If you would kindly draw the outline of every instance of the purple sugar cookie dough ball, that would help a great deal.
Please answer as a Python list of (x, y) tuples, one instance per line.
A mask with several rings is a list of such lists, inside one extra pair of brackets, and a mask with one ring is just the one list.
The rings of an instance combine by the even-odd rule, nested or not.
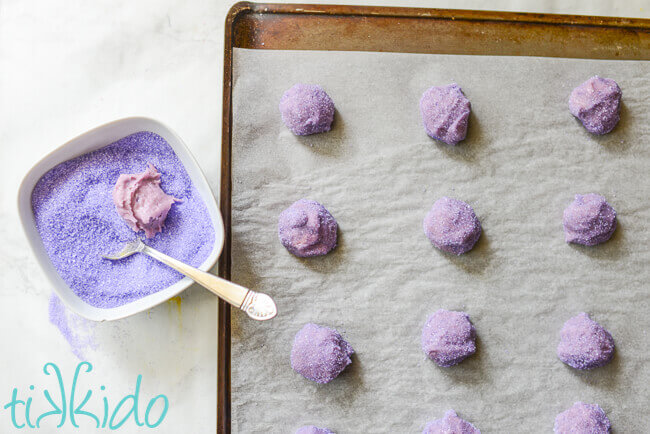
[(420, 111), (425, 130), (428, 135), (433, 138), (441, 141), (450, 145), (455, 145), (459, 142), (465, 139), (467, 131), (468, 121), (471, 109), (470, 101), (466, 98), (461, 89), (457, 84), (454, 83), (446, 86), (432, 87), (425, 91), (420, 100)]
[(447, 197), (442, 197), (434, 203), (431, 209), (426, 215), (423, 223), (424, 233), (436, 247), (446, 252), (458, 255), (465, 253), (472, 249), (480, 237), (482, 229), (480, 222), (476, 216), (471, 206), (466, 203), (459, 200)]
[(602, 135), (610, 132), (617, 124), (620, 118), (620, 102), (622, 94), (621, 90), (617, 83), (611, 79), (594, 76), (575, 88), (572, 92), (569, 99), (569, 107), (570, 111), (575, 117), (579, 119), (587, 130), (592, 133)]
[(335, 110), (333, 101), (325, 91), (318, 85), (302, 84), (296, 84), (284, 93), (279, 104), (279, 108), (284, 124), (296, 135), (302, 136), (330, 131), (334, 117)]
[(480, 434), (480, 430), (475, 427), (470, 423), (460, 418), (454, 410), (448, 410), (442, 419), (437, 419), (428, 423), (421, 434)]
[(295, 433), (296, 434), (335, 434), (334, 432), (326, 428), (320, 428), (313, 425), (307, 425), (309, 426), (304, 426), (298, 429)]
[(610, 239), (614, 232), (617, 226), (616, 211), (609, 205), (604, 197), (597, 194), (592, 193), (584, 195), (576, 194), (574, 200), (565, 210), (563, 216), (563, 224), (566, 242), (591, 246), (602, 243)]
[(609, 332), (583, 312), (568, 320), (564, 325), (560, 333), (560, 341), (557, 348), (557, 354), (560, 360), (571, 367), (582, 370), (591, 369), (602, 366), (610, 362), (613, 356), (615, 347), (613, 338)]
[(317, 383), (324, 384), (328, 383), (337, 377), (352, 361), (350, 356), (355, 352), (352, 348), (336, 330), (311, 323), (307, 323), (295, 336), (290, 358), (292, 368), (304, 377)]
[(475, 328), (471, 322), (467, 313), (440, 309), (428, 317), (422, 331), (421, 340), (421, 346), (426, 355), (437, 364), (442, 367), (450, 367), (459, 363), (476, 352), (476, 347), (475, 340), (476, 336), (476, 332)]
[(588, 404), (581, 402), (576, 402), (572, 407), (557, 415), (554, 426), (554, 434), (609, 434), (611, 427), (610, 422), (602, 408), (596, 404)]
[(278, 225), (278, 236), (283, 246), (291, 253), (299, 257), (312, 257), (326, 254), (337, 246), (337, 222), (324, 206), (315, 201), (302, 199), (294, 203), (280, 214)]

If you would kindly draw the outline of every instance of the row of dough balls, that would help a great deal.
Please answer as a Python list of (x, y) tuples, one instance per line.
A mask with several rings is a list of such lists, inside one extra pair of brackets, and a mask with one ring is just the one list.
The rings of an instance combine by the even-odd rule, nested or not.
[[(291, 368), (307, 379), (322, 384), (331, 383), (352, 361), (353, 349), (337, 330), (319, 325), (308, 323), (296, 334), (290, 356)], [(440, 309), (428, 317), (422, 331), (421, 346), (425, 354), (438, 365), (447, 368), (458, 364), (476, 352), (476, 330), (467, 313)], [(615, 345), (611, 334), (584, 312), (568, 320), (560, 330), (560, 341), (557, 347), (557, 354), (560, 360), (575, 369), (588, 370), (603, 366), (612, 361)], [(554, 433), (591, 434), (609, 433), (610, 423), (603, 410), (598, 405), (579, 402), (556, 417)], [(446, 433), (450, 434), (481, 433), (471, 424), (461, 419), (451, 410), (446, 413), (444, 418), (428, 423), (422, 434)], [(296, 434), (327, 434), (332, 432), (326, 429), (309, 426), (299, 429)]]
[[(301, 199), (294, 203), (280, 214), (278, 224), (278, 235), (283, 246), (291, 253), (300, 257), (310, 257), (324, 255), (334, 249), (337, 243), (337, 234), (338, 224), (329, 211), (321, 204), (313, 200)], [(463, 201), (447, 197), (442, 197), (434, 203), (430, 211), (426, 214), (423, 224), (424, 232), (434, 246), (446, 252), (459, 255), (471, 250), (480, 237), (482, 230), (481, 224), (472, 207)], [(617, 223), (616, 212), (602, 195), (591, 193), (583, 195), (577, 194), (574, 200), (564, 211), (563, 222), (566, 242), (592, 246), (609, 240), (615, 231)]]
[[(610, 432), (611, 424), (602, 408), (596, 404), (589, 404), (581, 402), (576, 402), (572, 407), (557, 415), (554, 426), (554, 434), (606, 434)], [(437, 419), (426, 424), (422, 434), (480, 434), (480, 430), (469, 422), (459, 417), (454, 410), (448, 410), (441, 419)], [(295, 434), (336, 434), (327, 428), (321, 428), (312, 425), (299, 428)]]
[[(425, 131), (430, 137), (454, 146), (466, 137), (471, 106), (470, 102), (456, 83), (445, 86), (432, 87), (425, 91), (420, 100), (420, 112)], [(588, 132), (601, 135), (610, 132), (620, 120), (620, 103), (622, 92), (617, 83), (611, 79), (594, 76), (574, 89), (569, 98), (569, 111), (580, 120)], [(329, 131), (333, 122), (335, 109), (333, 101), (321, 86), (308, 84), (296, 84), (284, 93), (280, 101), (279, 108), (284, 124), (296, 135), (307, 135)]]

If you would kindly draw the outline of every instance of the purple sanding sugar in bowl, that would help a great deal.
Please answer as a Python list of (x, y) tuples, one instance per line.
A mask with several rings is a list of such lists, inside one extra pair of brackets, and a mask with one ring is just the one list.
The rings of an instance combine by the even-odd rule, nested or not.
[(215, 239), (214, 229), (205, 203), (170, 145), (159, 135), (149, 132), (139, 132), (123, 138), (112, 144), (62, 163), (47, 172), (37, 183), (32, 193), (32, 206), (37, 227), (45, 248), (55, 268), (69, 287), (83, 300), (93, 306), (101, 308), (117, 307), (164, 289), (182, 279), (182, 275), (145, 255), (137, 254), (119, 261), (105, 260), (101, 255), (118, 251), (126, 241), (132, 240), (137, 236), (118, 214), (112, 200), (113, 187), (121, 173), (141, 173), (149, 164), (153, 164), (161, 175), (161, 187), (166, 193), (183, 200), (174, 205), (166, 218), (164, 231), (145, 241), (152, 247), (192, 266), (199, 266), (210, 255)]

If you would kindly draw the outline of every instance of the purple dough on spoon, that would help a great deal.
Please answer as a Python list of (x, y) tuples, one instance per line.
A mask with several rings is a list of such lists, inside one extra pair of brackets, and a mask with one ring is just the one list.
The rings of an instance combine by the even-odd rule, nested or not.
[(449, 311), (440, 309), (428, 317), (421, 334), (421, 345), (423, 350), (431, 360), (442, 367), (449, 367), (457, 364), (466, 358), (475, 353), (476, 349), (475, 339), (476, 337), (476, 332), (475, 328), (471, 322), (467, 313), (463, 312)]
[(480, 434), (480, 430), (475, 427), (470, 423), (458, 417), (454, 410), (448, 410), (442, 419), (439, 419), (429, 422), (425, 427), (422, 434)]
[(576, 402), (572, 407), (557, 415), (555, 420), (554, 431), (555, 434), (608, 434), (611, 428), (611, 424), (602, 408), (596, 404), (588, 404), (581, 402)]
[(355, 352), (352, 348), (336, 330), (311, 323), (307, 323), (295, 336), (290, 358), (292, 368), (304, 377), (317, 383), (323, 384), (328, 383), (337, 377), (352, 361), (350, 356)]
[(610, 362), (613, 356), (615, 347), (613, 338), (609, 332), (583, 312), (568, 320), (564, 325), (560, 333), (560, 341), (557, 348), (557, 355), (561, 361), (574, 368), (584, 370), (603, 366)]
[(326, 428), (320, 428), (313, 425), (307, 425), (309, 426), (304, 426), (298, 429), (295, 433), (296, 434), (335, 434), (334, 432)]
[(622, 94), (620, 87), (614, 80), (600, 77), (594, 76), (575, 88), (572, 92), (569, 99), (569, 108), (571, 113), (581, 121), (587, 131), (596, 134), (602, 135), (611, 132), (620, 120), (620, 102)]
[(318, 202), (301, 198), (280, 214), (278, 225), (278, 236), (283, 246), (291, 253), (299, 257), (312, 257), (326, 254), (337, 246), (337, 232), (338, 226), (336, 221), (330, 213)]
[(319, 85), (301, 84), (296, 84), (284, 93), (279, 104), (279, 108), (284, 124), (296, 135), (302, 136), (330, 131), (334, 117), (335, 109), (333, 101), (325, 91)]
[(454, 83), (446, 86), (432, 87), (425, 91), (420, 100), (420, 111), (425, 130), (428, 135), (433, 138), (441, 141), (450, 145), (455, 145), (466, 138), (469, 117), (471, 109), (470, 101), (466, 98), (461, 89), (457, 84)]
[(564, 211), (563, 222), (566, 242), (591, 246), (604, 242), (610, 239), (614, 232), (617, 226), (616, 211), (609, 205), (604, 197), (597, 194), (592, 193), (584, 195), (576, 194), (575, 199)]
[(480, 237), (482, 229), (480, 222), (476, 216), (471, 206), (466, 203), (456, 199), (446, 197), (442, 197), (434, 203), (431, 209), (425, 217), (423, 224), (425, 234), (436, 247), (446, 252), (460, 255), (472, 249)]

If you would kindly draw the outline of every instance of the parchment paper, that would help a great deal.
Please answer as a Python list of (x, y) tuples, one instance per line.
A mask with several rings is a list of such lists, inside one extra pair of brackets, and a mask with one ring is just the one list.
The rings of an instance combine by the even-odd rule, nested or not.
[[(649, 271), (650, 66), (647, 62), (343, 52), (293, 52), (236, 50), (234, 59), (233, 122), (233, 281), (273, 295), (280, 313), (271, 323), (259, 324), (235, 312), (232, 341), (232, 401), (234, 433), (292, 433), (304, 423), (327, 427), (338, 433), (419, 433), (426, 423), (452, 408), (485, 433), (551, 433), (555, 416), (579, 400), (603, 406), (617, 433), (646, 433), (650, 424)], [(318, 386), (291, 370), (289, 356), (294, 334), (308, 321), (339, 329), (356, 351), (352, 365), (330, 384)], [(288, 253), (277, 239), (277, 218), (282, 210), (303, 196), (323, 203), (340, 224), (338, 248), (323, 258), (299, 259)], [(426, 316), (439, 308), (468, 311), (478, 333), (478, 353), (454, 368), (440, 368), (426, 358), (418, 342)], [(474, 250), (460, 258), (436, 250), (422, 232), (422, 219), (435, 200), (446, 194), (472, 204), (485, 230)], [(468, 137), (455, 148), (428, 139), (421, 125), (418, 102), (425, 88), (458, 82), (473, 105)], [(575, 371), (557, 360), (555, 351), (563, 321), (584, 310), (613, 334), (618, 348), (610, 365), (588, 372)], [(622, 120), (613, 132), (603, 137), (591, 136), (568, 111), (567, 102), (571, 89), (595, 74), (616, 79), (623, 91)], [(303, 138), (293, 136), (282, 123), (277, 106), (283, 92), (297, 82), (321, 84), (333, 99), (338, 110), (332, 132)], [(610, 242), (589, 249), (565, 244), (561, 222), (563, 211), (577, 193), (603, 193), (618, 212), (619, 226)]]

